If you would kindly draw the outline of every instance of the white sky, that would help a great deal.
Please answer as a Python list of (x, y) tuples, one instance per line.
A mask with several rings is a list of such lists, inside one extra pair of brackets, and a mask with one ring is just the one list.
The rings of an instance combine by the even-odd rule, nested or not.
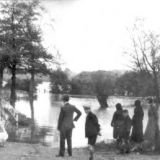
[(85, 70), (89, 71), (96, 70), (109, 70), (120, 69), (118, 70), (128, 69), (127, 65), (128, 65), (127, 59), (124, 55), (123, 51), (129, 47), (129, 34), (125, 28), (132, 26), (136, 18), (145, 18), (147, 24), (149, 28), (158, 29), (160, 33), (160, 4), (159, 0), (45, 0), (44, 5), (46, 8), (48, 13), (43, 16), (41, 23), (44, 35), (44, 42), (46, 47), (48, 47), (51, 53), (54, 53), (54, 45), (59, 50), (66, 67), (70, 69), (75, 72), (79, 72)]

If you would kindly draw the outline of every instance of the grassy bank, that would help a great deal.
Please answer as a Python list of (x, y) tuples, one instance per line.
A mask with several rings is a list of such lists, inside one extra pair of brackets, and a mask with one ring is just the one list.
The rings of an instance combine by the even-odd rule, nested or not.
[[(58, 149), (54, 149), (49, 147), (45, 147), (38, 144), (34, 144), (16, 143), (7, 143), (5, 147), (4, 148), (0, 148), (0, 154), (1, 160), (46, 160), (88, 160), (88, 152), (86, 148), (77, 148), (73, 150), (73, 157), (70, 157), (72, 158), (66, 156), (65, 158), (57, 158), (54, 156), (58, 153)], [(96, 160), (158, 160), (160, 159), (160, 155), (146, 155), (148, 154), (141, 155), (134, 153), (126, 155), (117, 155), (112, 149), (107, 147), (107, 146), (100, 144), (102, 145), (97, 147), (99, 148), (96, 148), (95, 159)]]

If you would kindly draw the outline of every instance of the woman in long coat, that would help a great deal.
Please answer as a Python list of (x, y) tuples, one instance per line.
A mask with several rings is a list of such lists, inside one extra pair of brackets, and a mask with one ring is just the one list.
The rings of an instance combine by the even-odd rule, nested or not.
[(144, 114), (141, 104), (140, 100), (136, 100), (135, 103), (134, 115), (132, 119), (132, 126), (133, 126), (132, 130), (131, 139), (133, 142), (140, 143), (143, 141), (143, 120)]
[(149, 99), (149, 103), (148, 116), (148, 121), (144, 136), (144, 139), (146, 146), (145, 145), (146, 149), (151, 149), (155, 147), (155, 145), (156, 135), (158, 130), (158, 126), (157, 121), (158, 117), (156, 109), (156, 106), (154, 104), (152, 99)]

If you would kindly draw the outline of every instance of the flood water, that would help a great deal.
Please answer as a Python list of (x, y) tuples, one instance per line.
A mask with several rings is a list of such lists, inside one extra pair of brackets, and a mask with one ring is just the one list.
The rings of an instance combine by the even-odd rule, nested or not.
[[(115, 104), (117, 103), (121, 103), (124, 107), (128, 109), (131, 117), (132, 117), (133, 113), (133, 106), (135, 99), (131, 98), (117, 97), (112, 97), (108, 99), (109, 107), (109, 108), (105, 110), (99, 110), (99, 105), (96, 99), (92, 98), (72, 98), (70, 99), (70, 103), (75, 105), (75, 106), (81, 110), (82, 114), (82, 115), (78, 122), (75, 123), (75, 128), (73, 131), (73, 147), (83, 147), (87, 145), (87, 141), (85, 137), (84, 130), (85, 120), (86, 116), (83, 110), (83, 105), (87, 104), (91, 106), (91, 108), (96, 115), (98, 116), (99, 122), (101, 126), (101, 132), (102, 136), (98, 137), (98, 141), (108, 141), (113, 139), (112, 136), (113, 130), (110, 124), (111, 122), (112, 116), (115, 110)], [(37, 98), (34, 103), (35, 113), (35, 118), (37, 122), (40, 126), (45, 126), (52, 127), (53, 129), (53, 133), (49, 136), (46, 137), (46, 141), (50, 143), (52, 147), (57, 147), (59, 143), (59, 134), (56, 128), (57, 128), (57, 122), (59, 114), (60, 108), (62, 104), (61, 102), (56, 100), (54, 95), (49, 93), (49, 83), (47, 82), (43, 82), (45, 83), (39, 85), (37, 88), (38, 95)], [(29, 102), (25, 100), (18, 100), (16, 104), (16, 109), (30, 117), (30, 109)], [(147, 121), (147, 109), (144, 109), (145, 114), (144, 121), (144, 128), (145, 128)]]

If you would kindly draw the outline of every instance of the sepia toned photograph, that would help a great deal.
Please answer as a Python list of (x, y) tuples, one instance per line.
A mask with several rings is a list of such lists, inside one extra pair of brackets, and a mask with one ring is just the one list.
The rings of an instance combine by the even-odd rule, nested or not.
[(160, 0), (0, 0), (0, 160), (160, 160), (160, 20)]

